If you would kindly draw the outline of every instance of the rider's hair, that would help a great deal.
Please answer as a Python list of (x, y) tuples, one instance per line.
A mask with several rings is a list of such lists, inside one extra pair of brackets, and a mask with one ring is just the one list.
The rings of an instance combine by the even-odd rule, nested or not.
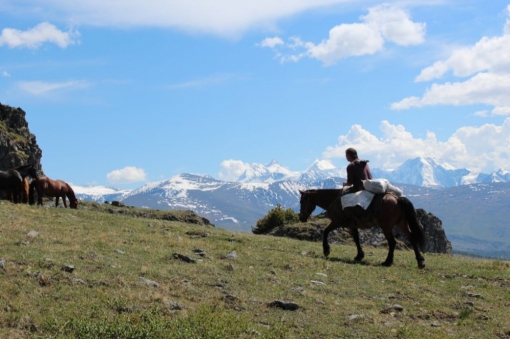
[(350, 156), (351, 157), (355, 159), (358, 158), (357, 151), (353, 148), (348, 148), (347, 150), (346, 148), (345, 154)]

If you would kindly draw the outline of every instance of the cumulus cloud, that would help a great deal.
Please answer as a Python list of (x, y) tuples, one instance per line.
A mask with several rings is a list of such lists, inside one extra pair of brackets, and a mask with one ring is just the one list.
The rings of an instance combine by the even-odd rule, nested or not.
[(21, 81), (17, 83), (17, 87), (24, 92), (36, 96), (43, 96), (53, 92), (65, 90), (75, 90), (82, 89), (90, 87), (90, 83), (85, 81), (81, 81), (71, 80), (73, 81), (57, 82), (31, 81)]
[(431, 66), (425, 67), (415, 79), (415, 82), (436, 81), (451, 72), (454, 77), (463, 78), (456, 82), (435, 83), (430, 86), (421, 97), (415, 96), (408, 97), (392, 104), (392, 109), (407, 109), (415, 107), (438, 105), (460, 105), (483, 104), (495, 106), (490, 115), (507, 115), (510, 102), (508, 94), (510, 90), (510, 5), (507, 9), (509, 17), (506, 21), (503, 35), (494, 37), (483, 37), (473, 45), (455, 49), (448, 58), (434, 62)]
[(221, 162), (220, 167), (220, 171), (218, 174), (218, 179), (225, 181), (236, 181), (246, 170), (250, 168), (250, 165), (239, 160), (235, 160), (229, 159), (231, 160), (225, 160)]
[[(348, 57), (374, 54), (384, 49), (386, 41), (405, 46), (423, 43), (426, 29), (425, 23), (416, 23), (411, 20), (409, 13), (398, 7), (387, 5), (380, 5), (369, 9), (368, 14), (360, 17), (361, 23), (344, 23), (331, 28), (328, 38), (317, 44), (312, 42), (305, 42), (297, 37), (292, 37), (286, 44), (280, 37), (268, 38), (262, 41), (258, 46), (274, 48), (282, 62), (291, 61), (297, 61), (305, 57), (321, 60), (326, 65), (331, 65), (340, 60)], [(290, 50), (289, 54), (284, 54), (281, 50)], [(300, 52), (293, 52), (299, 48)], [(279, 43), (270, 44), (270, 41)]]
[(279, 45), (283, 45), (284, 43), (284, 42), (281, 38), (277, 37), (273, 37), (271, 38), (265, 38), (259, 45), (259, 46), (264, 47), (268, 47), (273, 48)]
[(409, 13), (401, 9), (387, 5), (380, 5), (369, 9), (369, 13), (361, 18), (366, 25), (381, 33), (387, 40), (403, 46), (414, 45), (423, 43), (426, 30), (426, 23), (416, 23), (411, 20)]
[(26, 7), (36, 8), (46, 17), (57, 17), (63, 20), (72, 21), (79, 25), (113, 26), (120, 27), (165, 27), (196, 31), (227, 36), (236, 35), (252, 27), (263, 27), (272, 29), (277, 19), (294, 15), (298, 13), (320, 7), (342, 3), (354, 0), (255, 0), (242, 1), (236, 0), (193, 0), (189, 1), (177, 0), (172, 1), (150, 0), (124, 0), (120, 1), (78, 0), (73, 1), (63, 0), (47, 0), (42, 5), (40, 0), (3, 0), (4, 8), (9, 8), (15, 11), (26, 13)]
[(74, 31), (63, 32), (53, 25), (47, 22), (43, 22), (32, 28), (25, 31), (23, 31), (11, 28), (4, 28), (0, 36), (0, 46), (6, 45), (11, 48), (24, 47), (35, 49), (39, 48), (44, 43), (52, 43), (62, 48), (65, 48), (70, 45), (78, 43), (78, 32)]
[(140, 182), (146, 181), (146, 174), (144, 169), (138, 168), (131, 166), (127, 166), (122, 169), (118, 169), (111, 172), (106, 175), (108, 181), (113, 184), (124, 184)]
[(407, 159), (418, 157), (434, 157), (442, 159), (458, 168), (467, 168), (477, 171), (489, 172), (502, 168), (506, 169), (510, 168), (510, 118), (506, 118), (502, 125), (486, 124), (476, 127), (461, 127), (445, 141), (438, 141), (434, 132), (429, 131), (425, 138), (416, 138), (401, 125), (392, 125), (387, 121), (382, 121), (379, 128), (383, 135), (380, 139), (359, 125), (352, 126), (348, 133), (339, 137), (336, 145), (327, 147), (322, 156), (327, 159), (339, 158), (345, 159), (345, 148), (352, 147), (357, 149), (362, 157), (369, 160), (373, 168), (392, 169), (397, 167)]

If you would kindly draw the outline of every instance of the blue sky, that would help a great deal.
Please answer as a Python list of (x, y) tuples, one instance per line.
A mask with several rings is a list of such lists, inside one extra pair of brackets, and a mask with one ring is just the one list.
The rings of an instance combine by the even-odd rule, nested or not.
[(420, 156), (438, 157), (457, 167), (465, 167), (487, 173), (501, 168), (510, 170), (510, 1), (397, 1), (387, 2), (351, 0), (258, 0), (118, 1), (0, 0), (0, 103), (24, 109), (30, 127), (43, 151), (42, 164), (46, 175), (78, 185), (106, 185), (128, 189), (183, 173), (207, 174), (219, 179), (232, 180), (249, 164), (276, 161), (296, 172), (306, 169), (315, 159), (328, 159), (338, 167), (345, 166), (344, 149), (352, 146), (375, 167), (393, 169), (409, 158)]

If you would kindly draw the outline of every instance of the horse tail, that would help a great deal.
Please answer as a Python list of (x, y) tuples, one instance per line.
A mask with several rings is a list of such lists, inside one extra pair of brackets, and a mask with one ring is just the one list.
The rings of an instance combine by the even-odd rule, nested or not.
[(404, 211), (406, 219), (410, 228), (411, 232), (411, 239), (417, 243), (422, 249), (422, 251), (425, 246), (425, 234), (423, 229), (418, 220), (414, 206), (408, 198), (404, 197), (399, 197), (398, 202)]

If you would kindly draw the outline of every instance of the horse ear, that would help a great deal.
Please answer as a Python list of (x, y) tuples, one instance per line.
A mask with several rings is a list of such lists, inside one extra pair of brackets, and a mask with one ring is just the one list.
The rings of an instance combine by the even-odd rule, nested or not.
[(302, 196), (305, 192), (301, 190), (300, 191), (299, 189), (299, 192)]

